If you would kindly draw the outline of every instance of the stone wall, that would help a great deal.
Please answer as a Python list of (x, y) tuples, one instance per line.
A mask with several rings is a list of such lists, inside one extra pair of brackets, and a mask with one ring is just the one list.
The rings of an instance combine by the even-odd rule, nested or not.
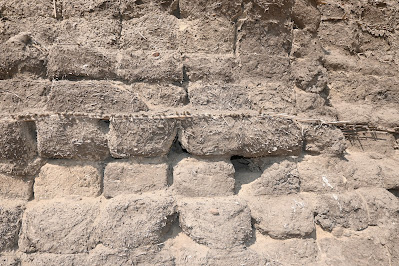
[(399, 260), (399, 3), (391, 0), (43, 0), (0, 0), (0, 265), (399, 265)]

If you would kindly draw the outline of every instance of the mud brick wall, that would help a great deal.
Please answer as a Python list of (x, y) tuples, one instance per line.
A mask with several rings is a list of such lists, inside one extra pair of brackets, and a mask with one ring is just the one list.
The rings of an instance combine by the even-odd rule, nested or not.
[(399, 265), (399, 3), (394, 0), (77, 0), (0, 0), (0, 265), (323, 265)]

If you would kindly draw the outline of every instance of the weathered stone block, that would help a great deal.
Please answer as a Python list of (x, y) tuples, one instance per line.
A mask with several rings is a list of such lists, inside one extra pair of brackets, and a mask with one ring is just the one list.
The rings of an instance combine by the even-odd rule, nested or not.
[(210, 18), (219, 17), (225, 17), (232, 21), (240, 15), (242, 11), (241, 5), (242, 1), (238, 0), (226, 0), (222, 1), (214, 0), (179, 0), (179, 6), (181, 17), (189, 20), (196, 19)]
[(18, 238), (19, 231), (21, 226), (22, 214), (25, 208), (23, 201), (17, 201), (13, 200), (13, 201), (1, 199), (0, 206), (0, 252), (8, 249), (12, 249), (17, 246)]
[(0, 173), (0, 198), (11, 199), (17, 199), (28, 200), (32, 198), (33, 194), (33, 178), (26, 178), (18, 176), (5, 175)]
[(165, 163), (128, 161), (124, 162), (114, 162), (110, 163), (105, 167), (104, 176), (104, 197), (114, 197), (123, 194), (132, 194), (141, 193), (149, 191), (165, 189), (167, 185), (169, 173), (169, 166)]
[(178, 52), (171, 50), (136, 51), (131, 49), (122, 51), (119, 55), (119, 60), (117, 64), (117, 73), (119, 77), (130, 82), (144, 81), (149, 82), (157, 82), (161, 81), (174, 82), (181, 82), (183, 79), (183, 65), (181, 61), (181, 56)]
[(32, 202), (27, 208), (24, 214), (19, 242), (18, 245), (22, 252), (30, 253), (34, 252), (63, 254), (82, 253), (86, 252), (94, 247), (97, 243), (93, 240), (94, 224), (99, 212), (99, 205), (97, 200), (87, 198), (84, 200), (83, 199), (60, 199), (49, 201)]
[(221, 54), (225, 53), (228, 54), (233, 54), (235, 45), (235, 26), (228, 19), (220, 18), (203, 19), (188, 21), (181, 25), (178, 32), (179, 50), (185, 53), (198, 53)]
[(67, 117), (51, 116), (36, 121), (37, 131), (38, 148), (40, 156), (47, 158), (68, 159), (101, 160), (107, 157), (109, 153), (107, 145), (107, 139), (105, 134), (106, 130), (106, 126), (100, 121), (95, 119)]
[(168, 13), (176, 14), (177, 2), (175, 1), (165, 1), (143, 0), (139, 1), (135, 0), (120, 0), (120, 12), (123, 19), (139, 18), (149, 13), (158, 14), (162, 15)]
[(299, 88), (308, 92), (319, 93), (323, 92), (326, 89), (328, 81), (328, 76), (327, 71), (324, 67), (321, 62), (314, 59), (315, 58), (309, 57), (311, 58), (299, 58), (291, 63), (291, 68), (292, 74), (295, 80), (295, 85)]
[(220, 197), (218, 198), (199, 198), (195, 199), (185, 198), (178, 203), (180, 223), (181, 227), (185, 233), (198, 243), (206, 245), (211, 248), (222, 249), (244, 246), (245, 241), (249, 239), (252, 233), (250, 211), (247, 205), (241, 200), (235, 197)]
[(65, 266), (76, 265), (89, 265), (86, 260), (87, 256), (86, 254), (62, 254), (40, 253), (34, 253), (32, 254), (26, 255), (22, 257), (21, 262), (22, 260), (22, 265), (38, 266), (45, 265), (61, 265)]
[(211, 249), (207, 254), (207, 259), (208, 257), (207, 264), (210, 265), (220, 265), (218, 266), (227, 265), (251, 265), (255, 266), (268, 265), (268, 259), (259, 255), (259, 254), (251, 249), (246, 249), (236, 248), (234, 249), (228, 249), (224, 250), (218, 249)]
[(312, 32), (316, 32), (319, 26), (321, 19), (321, 13), (318, 8), (317, 6), (317, 2), (315, 2), (304, 0), (295, 0), (294, 3), (292, 11), (292, 17), (295, 24), (298, 28), (310, 30), (308, 31)]
[(55, 161), (50, 161), (42, 167), (38, 178), (36, 178), (34, 187), (35, 199), (48, 199), (67, 196), (70, 195), (77, 195), (87, 197), (95, 197), (99, 195), (101, 190), (101, 180), (102, 170), (99, 164), (93, 163), (85, 163), (70, 161), (57, 160)]
[(133, 156), (143, 156), (150, 157), (166, 155), (168, 152), (175, 138), (177, 129), (176, 128), (176, 121), (172, 119), (136, 119), (132, 120), (115, 118), (111, 120), (110, 127), (108, 144), (110, 148), (111, 155), (116, 158), (125, 158)]
[(300, 179), (298, 171), (296, 162), (286, 160), (278, 163), (275, 163), (266, 169), (261, 176), (261, 177), (250, 184), (250, 188), (251, 194), (256, 196), (263, 195), (285, 195), (289, 194), (298, 193), (300, 189)]
[(205, 82), (212, 83), (216, 80), (228, 83), (228, 82), (232, 82), (238, 78), (236, 75), (236, 71), (239, 65), (239, 63), (234, 55), (222, 54), (224, 55), (216, 54), (211, 55), (209, 54), (189, 54), (184, 56), (184, 65), (187, 76), (189, 80), (193, 82), (201, 80)]
[(337, 227), (342, 227), (357, 230), (362, 230), (368, 227), (369, 220), (366, 203), (357, 192), (346, 192), (339, 194), (328, 194), (320, 196), (315, 206), (315, 214), (316, 212), (315, 221), (325, 230), (330, 231)]
[(239, 59), (240, 61), (240, 68), (236, 71), (237, 75), (236, 79), (246, 79), (250, 80), (255, 78), (262, 79), (266, 79), (276, 81), (283, 81), (288, 83), (289, 79), (290, 71), (290, 60), (288, 56), (280, 56), (268, 53), (264, 54), (249, 54), (241, 55)]
[(305, 237), (311, 235), (315, 229), (313, 214), (312, 202), (310, 200), (298, 195), (293, 196), (283, 196), (270, 198), (265, 196), (255, 197), (250, 197), (246, 198), (251, 209), (251, 213), (252, 217), (255, 221), (255, 227), (263, 234), (269, 235), (273, 238)]
[(96, 230), (96, 238), (107, 247), (124, 248), (132, 249), (142, 246), (150, 245), (159, 243), (162, 236), (168, 231), (168, 227), (175, 212), (174, 198), (166, 194), (157, 194), (131, 195), (122, 195), (109, 200), (99, 216), (99, 223)]
[(10, 19), (19, 19), (29, 17), (53, 17), (54, 13), (54, 8), (53, 3), (49, 1), (41, 0), (35, 1), (35, 5), (32, 5), (32, 2), (28, 0), (16, 1), (18, 0), (0, 0), (0, 10), (2, 10), (2, 17)]
[(217, 160), (203, 160), (192, 158), (186, 158), (179, 162), (173, 169), (173, 186), (177, 194), (189, 197), (203, 197), (226, 196), (233, 195), (235, 182), (234, 177), (235, 171), (232, 163), (227, 161)]
[(19, 112), (22, 113), (30, 113), (43, 111), (45, 103), (47, 100), (47, 95), (50, 90), (51, 82), (47, 80), (38, 79), (34, 80), (29, 78), (18, 78), (16, 79), (0, 80), (0, 113), (7, 113), (14, 114)]
[(49, 77), (55, 79), (74, 78), (78, 77), (94, 79), (110, 79), (116, 77), (115, 72), (116, 57), (115, 53), (101, 50), (101, 48), (81, 47), (77, 45), (54, 45), (49, 52), (49, 58), (47, 66), (47, 73)]
[(133, 83), (132, 87), (134, 91), (137, 91), (143, 100), (144, 100), (150, 105), (163, 108), (178, 107), (185, 105), (188, 101), (187, 94), (186, 90), (183, 87), (174, 85), (167, 83), (147, 84), (149, 83)]
[(78, 81), (74, 82), (68, 81), (58, 81), (53, 83), (52, 88), (48, 98), (47, 109), (51, 111), (62, 112), (102, 113), (108, 114), (117, 113), (130, 113), (144, 111), (148, 111), (148, 107), (137, 95), (136, 91), (131, 88), (117, 82), (101, 81)]
[(80, 17), (91, 16), (95, 15), (107, 18), (111, 17), (112, 18), (117, 18), (119, 15), (119, 10), (120, 0), (64, 0), (59, 4), (62, 9), (62, 18), (65, 19), (75, 17)]
[(295, 153), (301, 149), (301, 132), (298, 126), (292, 120), (281, 118), (267, 116), (261, 117), (203, 117), (182, 121), (182, 129), (179, 135), (183, 147), (189, 152), (195, 155), (238, 155), (248, 157), (254, 157)]
[(178, 47), (178, 38), (177, 34), (179, 29), (178, 20), (176, 17), (167, 14), (149, 13), (139, 18), (136, 18), (122, 22), (122, 29), (120, 42), (121, 48), (135, 50), (148, 50), (152, 51), (163, 50), (176, 50)]
[(22, 32), (12, 37), (5, 42), (0, 45), (0, 50), (2, 51), (0, 55), (0, 78), (5, 79), (10, 78), (20, 73), (30, 73), (39, 76), (43, 77), (46, 75), (46, 71), (47, 53), (44, 49), (40, 47), (40, 44), (34, 44), (32, 40), (31, 34), (27, 32)]
[(305, 151), (312, 153), (323, 153), (330, 154), (339, 155), (345, 152), (346, 146), (346, 142), (343, 133), (340, 129), (331, 126), (325, 125), (310, 125), (304, 127), (304, 133)]
[(18, 266), (20, 265), (20, 261), (16, 256), (10, 255), (2, 255), (4, 254), (0, 255), (0, 265), (5, 266)]

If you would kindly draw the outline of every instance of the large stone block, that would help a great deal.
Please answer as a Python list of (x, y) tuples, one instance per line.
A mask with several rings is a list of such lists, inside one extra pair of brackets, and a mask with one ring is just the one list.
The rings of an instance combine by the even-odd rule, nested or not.
[(104, 176), (104, 197), (114, 197), (123, 194), (132, 194), (141, 193), (149, 191), (165, 189), (167, 186), (169, 174), (169, 166), (165, 163), (161, 163), (145, 161), (127, 161), (123, 162), (111, 162), (105, 167)]
[(308, 92), (319, 93), (323, 92), (327, 87), (328, 79), (328, 75), (327, 71), (324, 67), (321, 62), (312, 57), (308, 58), (299, 58), (291, 62), (291, 67), (292, 75), (295, 81), (295, 85), (299, 88)]
[(75, 17), (84, 17), (96, 15), (96, 16), (104, 18), (117, 18), (119, 15), (119, 10), (120, 0), (62, 0), (59, 4), (62, 9), (62, 18), (65, 19)]
[(296, 123), (288, 119), (268, 116), (254, 117), (230, 116), (231, 117), (215, 116), (213, 117), (201, 117), (182, 121), (182, 129), (179, 135), (183, 147), (189, 152), (195, 155), (236, 155), (248, 157), (254, 157), (284, 154), (291, 154), (297, 152), (301, 149), (302, 138), (300, 129)]
[(25, 0), (20, 1), (16, 0), (0, 0), (0, 8), (2, 17), (9, 19), (20, 19), (28, 17), (54, 17), (54, 9), (53, 2), (49, 1), (41, 0), (35, 1), (35, 3), (33, 6), (31, 1)]
[(19, 231), (21, 226), (22, 214), (25, 208), (23, 202), (19, 202), (14, 200), (12, 201), (1, 199), (0, 206), (0, 252), (5, 250), (12, 249), (16, 247), (18, 242), (18, 237)]
[(0, 173), (0, 198), (11, 199), (17, 199), (28, 200), (32, 198), (33, 194), (33, 178), (26, 178), (18, 176), (13, 176)]
[(142, 50), (148, 50), (152, 51), (163, 50), (176, 50), (178, 47), (178, 29), (179, 31), (178, 19), (172, 15), (155, 13), (149, 13), (139, 18), (136, 18), (122, 22), (122, 29), (120, 43), (121, 49)]
[(45, 118), (41, 119), (36, 122), (37, 130), (38, 149), (40, 156), (47, 158), (68, 159), (101, 160), (107, 157), (109, 153), (107, 145), (106, 130), (106, 125), (102, 122), (96, 119), (82, 118), (50, 116)]
[(233, 195), (235, 182), (234, 177), (235, 171), (232, 163), (227, 161), (219, 160), (203, 160), (192, 158), (186, 158), (179, 162), (173, 169), (173, 186), (178, 195), (190, 197), (203, 197), (226, 196)]
[(139, 18), (147, 14), (151, 13), (161, 15), (168, 13), (175, 14), (173, 15), (177, 16), (177, 2), (168, 0), (169, 1), (145, 0), (138, 1), (136, 0), (121, 0), (119, 5), (120, 7), (120, 11), (122, 18), (126, 20), (135, 18)]
[(179, 50), (184, 53), (191, 53), (228, 54), (233, 54), (235, 45), (235, 26), (228, 19), (224, 19), (219, 17), (205, 20), (203, 19), (188, 21), (181, 25), (178, 32)]
[(45, 253), (70, 254), (86, 252), (93, 248), (96, 244), (93, 238), (94, 228), (94, 224), (99, 212), (99, 205), (97, 200), (87, 198), (83, 200), (70, 198), (71, 199), (60, 199), (49, 201), (32, 202), (27, 208), (24, 214), (23, 219), (20, 237), (18, 244), (20, 251), (28, 253), (36, 252)]
[(45, 165), (41, 169), (39, 176), (35, 179), (34, 190), (35, 199), (48, 199), (60, 197), (64, 197), (70, 195), (77, 195), (87, 197), (95, 197), (99, 195), (101, 190), (101, 180), (102, 170), (99, 164), (93, 163), (85, 163), (70, 161), (56, 160), (54, 161), (50, 161)]
[(237, 75), (236, 79), (247, 79), (249, 80), (254, 79), (278, 81), (283, 81), (288, 84), (290, 77), (290, 63), (290, 58), (286, 55), (281, 56), (273, 54), (266, 53), (264, 54), (244, 54), (239, 57), (240, 68), (236, 70)]
[(181, 86), (177, 86), (172, 84), (166, 83), (158, 83), (154, 84), (144, 83), (133, 83), (132, 87), (134, 91), (137, 91), (143, 100), (145, 100), (148, 105), (163, 108), (180, 107), (188, 103), (187, 93), (185, 89)]
[(179, 7), (181, 18), (188, 19), (188, 20), (209, 18), (220, 17), (224, 17), (232, 21), (238, 17), (242, 12), (241, 3), (243, 2), (239, 0), (225, 0), (221, 1), (215, 0), (179, 0)]
[(144, 156), (149, 157), (166, 155), (168, 152), (176, 136), (177, 129), (176, 128), (176, 121), (172, 119), (154, 119), (146, 118), (129, 120), (129, 119), (112, 118), (110, 125), (109, 138), (108, 143), (112, 156), (116, 158), (125, 158), (133, 156)]
[(100, 215), (98, 224), (96, 230), (96, 237), (104, 246), (113, 248), (132, 249), (142, 246), (151, 245), (159, 243), (163, 235), (168, 231), (168, 227), (172, 221), (175, 210), (174, 198), (166, 194), (157, 194), (131, 195), (122, 195), (109, 200), (106, 204)]
[(263, 196), (246, 198), (251, 209), (251, 213), (252, 217), (255, 221), (255, 228), (259, 230), (262, 234), (268, 235), (274, 238), (306, 237), (311, 235), (315, 229), (313, 214), (313, 206), (311, 200), (299, 195), (290, 195), (288, 196), (272, 197)]
[(7, 113), (14, 114), (19, 112), (22, 113), (36, 113), (44, 110), (44, 107), (47, 100), (47, 95), (50, 90), (51, 82), (47, 80), (38, 79), (34, 80), (29, 78), (19, 78), (15, 79), (1, 80), (0, 83), (0, 113)]
[(251, 183), (249, 189), (251, 194), (256, 196), (263, 195), (284, 195), (298, 193), (300, 189), (300, 179), (298, 171), (296, 162), (289, 160), (283, 160), (285, 161), (273, 163), (270, 167), (266, 168), (260, 178)]
[(76, 45), (54, 45), (49, 52), (49, 57), (47, 67), (47, 73), (49, 77), (55, 79), (74, 78), (79, 77), (79, 78), (102, 79), (111, 79), (116, 77), (115, 73), (116, 55), (113, 51), (106, 50), (101, 50), (101, 48), (83, 47)]
[(339, 155), (345, 152), (346, 146), (346, 142), (343, 133), (340, 129), (331, 126), (325, 125), (310, 125), (304, 127), (304, 139), (305, 145), (304, 147), (305, 151), (312, 153), (321, 153)]
[(247, 205), (241, 200), (235, 197), (219, 197), (217, 198), (198, 198), (194, 199), (186, 198), (181, 200), (178, 204), (180, 223), (181, 227), (185, 233), (198, 243), (206, 245), (211, 248), (222, 249), (237, 247), (242, 246), (251, 236), (252, 232), (250, 211)]
[(53, 82), (51, 91), (48, 98), (47, 107), (48, 110), (58, 112), (71, 112), (94, 113), (103, 113), (107, 114), (118, 113), (130, 113), (142, 111), (148, 111), (148, 107), (137, 95), (136, 91), (132, 88), (116, 82), (102, 81), (78, 81), (74, 82), (70, 81), (56, 81), (58, 82)]
[(178, 52), (171, 50), (166, 50), (138, 51), (131, 49), (123, 50), (119, 55), (119, 60), (117, 64), (117, 73), (119, 77), (130, 82), (144, 81), (149, 82), (158, 82), (162, 81), (171, 82), (181, 82), (183, 79), (183, 65), (181, 61), (181, 56)]

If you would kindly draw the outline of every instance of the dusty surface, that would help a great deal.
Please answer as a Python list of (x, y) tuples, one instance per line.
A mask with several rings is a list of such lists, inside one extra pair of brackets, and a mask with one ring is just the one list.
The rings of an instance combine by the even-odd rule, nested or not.
[(399, 265), (399, 4), (393, 0), (115, 0), (0, 0), (0, 266), (63, 265)]

